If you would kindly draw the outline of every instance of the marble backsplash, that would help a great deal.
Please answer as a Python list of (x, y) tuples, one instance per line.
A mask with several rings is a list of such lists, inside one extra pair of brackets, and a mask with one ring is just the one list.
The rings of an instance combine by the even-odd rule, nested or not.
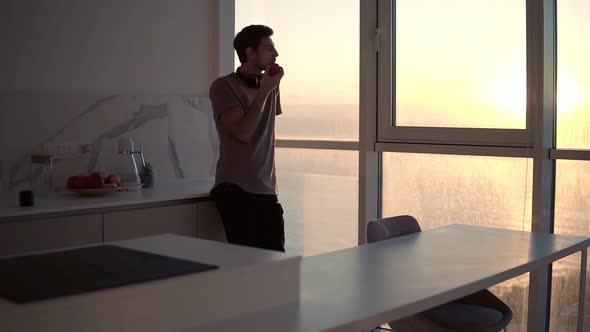
[(68, 175), (96, 171), (112, 172), (124, 156), (117, 153), (117, 142), (119, 138), (133, 138), (137, 147), (142, 144), (146, 162), (152, 163), (155, 182), (183, 178), (197, 178), (213, 176), (218, 153), (218, 140), (212, 116), (211, 105), (208, 97), (187, 95), (116, 95), (37, 93), (0, 93), (0, 177), (4, 190), (12, 191), (27, 187), (36, 176), (31, 167), (31, 154), (44, 151), (48, 146), (63, 143), (89, 146), (89, 151), (75, 158), (55, 159), (53, 181), (56, 188), (63, 186)]

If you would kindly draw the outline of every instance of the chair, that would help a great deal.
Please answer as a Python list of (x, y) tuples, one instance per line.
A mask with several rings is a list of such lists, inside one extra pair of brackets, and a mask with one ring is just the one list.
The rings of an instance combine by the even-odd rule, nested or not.
[[(439, 327), (453, 331), (461, 332), (466, 331), (497, 332), (505, 329), (513, 318), (513, 313), (510, 307), (488, 290), (486, 289), (418, 314), (425, 317)], [(411, 216), (405, 215), (379, 219), (370, 221), (367, 226), (367, 242), (370, 243), (407, 235), (422, 231), (416, 219)], [(390, 325), (395, 326), (395, 322), (391, 322)]]

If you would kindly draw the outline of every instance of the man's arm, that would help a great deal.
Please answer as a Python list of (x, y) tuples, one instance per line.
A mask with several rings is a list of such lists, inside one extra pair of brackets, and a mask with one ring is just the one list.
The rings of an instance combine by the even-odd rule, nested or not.
[(234, 107), (223, 112), (220, 118), (222, 126), (232, 134), (237, 139), (245, 143), (249, 143), (257, 127), (260, 118), (265, 109), (265, 105), (269, 94), (279, 85), (280, 81), (284, 74), (283, 70), (274, 76), (268, 76), (268, 67), (261, 79), (261, 85), (253, 102), (248, 106), (248, 110), (244, 113), (240, 107)]
[(264, 110), (268, 93), (259, 90), (253, 102), (249, 106), (247, 111), (245, 112), (239, 107), (234, 107), (222, 113), (221, 118), (220, 118), (222, 126), (232, 134), (237, 139), (244, 143), (249, 143), (249, 142), (253, 135)]

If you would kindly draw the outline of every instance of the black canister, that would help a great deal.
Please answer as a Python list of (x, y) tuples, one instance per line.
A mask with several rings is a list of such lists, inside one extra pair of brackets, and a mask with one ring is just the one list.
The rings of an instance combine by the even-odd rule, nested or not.
[(33, 190), (24, 190), (19, 192), (19, 200), (20, 206), (24, 207), (29, 206), (33, 206), (34, 204)]

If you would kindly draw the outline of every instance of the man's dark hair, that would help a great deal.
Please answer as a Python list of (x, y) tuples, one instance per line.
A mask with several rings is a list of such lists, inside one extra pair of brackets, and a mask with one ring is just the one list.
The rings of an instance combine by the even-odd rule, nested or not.
[(256, 52), (262, 38), (269, 37), (273, 35), (273, 31), (270, 27), (262, 25), (249, 25), (241, 30), (235, 37), (234, 40), (233, 45), (238, 55), (240, 62), (243, 63), (247, 62), (246, 49), (251, 46)]

